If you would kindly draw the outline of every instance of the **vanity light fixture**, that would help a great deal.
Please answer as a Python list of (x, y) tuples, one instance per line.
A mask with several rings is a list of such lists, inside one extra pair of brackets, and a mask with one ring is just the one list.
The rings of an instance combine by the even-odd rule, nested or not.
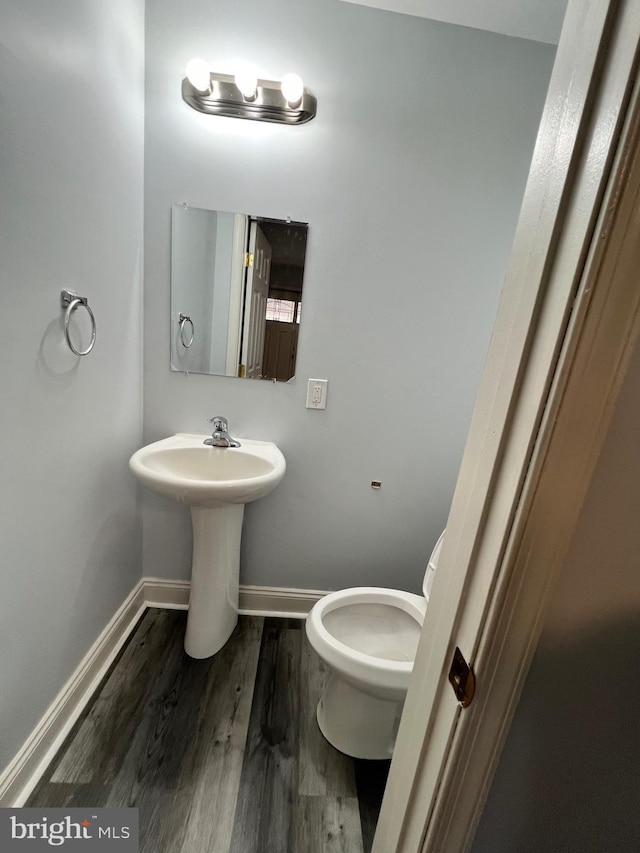
[(249, 72), (239, 72), (235, 76), (211, 72), (207, 63), (199, 59), (194, 59), (187, 64), (186, 75), (182, 82), (182, 96), (184, 101), (194, 109), (205, 114), (289, 124), (301, 124), (309, 121), (316, 115), (317, 103), (316, 98), (305, 90), (301, 78), (295, 74), (288, 74), (280, 81), (259, 79)]

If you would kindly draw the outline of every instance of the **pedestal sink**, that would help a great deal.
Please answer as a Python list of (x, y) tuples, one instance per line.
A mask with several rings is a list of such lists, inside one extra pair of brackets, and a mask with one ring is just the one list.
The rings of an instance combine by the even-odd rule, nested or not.
[(193, 658), (206, 658), (217, 652), (229, 638), (237, 622), (238, 610), (240, 544), (244, 505), (265, 496), (277, 486), (284, 476), (286, 465), (284, 457), (276, 445), (270, 442), (242, 439), (240, 447), (212, 447), (204, 444), (205, 435), (178, 434), (146, 446), (134, 453), (129, 462), (132, 471), (140, 482), (155, 492), (190, 505), (193, 530), (193, 543), (191, 592), (184, 650)]

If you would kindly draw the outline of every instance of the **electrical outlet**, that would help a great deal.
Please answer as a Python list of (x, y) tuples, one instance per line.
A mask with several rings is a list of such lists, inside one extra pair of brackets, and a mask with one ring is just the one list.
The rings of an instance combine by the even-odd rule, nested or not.
[(326, 409), (326, 403), (328, 380), (324, 379), (309, 379), (308, 383), (306, 403), (306, 408), (317, 409)]

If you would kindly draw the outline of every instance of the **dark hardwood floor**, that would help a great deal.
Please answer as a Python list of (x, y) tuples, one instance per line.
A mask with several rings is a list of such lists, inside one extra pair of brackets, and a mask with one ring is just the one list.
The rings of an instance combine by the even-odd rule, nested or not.
[(186, 612), (151, 609), (144, 616), (26, 804), (30, 806), (126, 806), (139, 808), (141, 852), (152, 853), (366, 853), (370, 851), (389, 763), (354, 760), (333, 749), (319, 733), (314, 710), (328, 673), (307, 642), (302, 621), (242, 616), (231, 639), (217, 655), (198, 662), (183, 652)]

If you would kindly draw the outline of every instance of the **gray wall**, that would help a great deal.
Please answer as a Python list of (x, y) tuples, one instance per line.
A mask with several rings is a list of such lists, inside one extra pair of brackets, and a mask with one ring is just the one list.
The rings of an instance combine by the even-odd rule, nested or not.
[(640, 849), (640, 813), (638, 809), (640, 734), (637, 711), (640, 706), (640, 682), (638, 675), (640, 640), (640, 455), (638, 440), (640, 433), (640, 345), (636, 352), (566, 561), (497, 771), (472, 850), (476, 853), (562, 851), (566, 853), (598, 853)]
[[(178, 431), (205, 432), (207, 416), (226, 415), (234, 434), (277, 441), (289, 464), (285, 480), (268, 498), (247, 507), (241, 563), (241, 582), (324, 589), (367, 583), (419, 590), (428, 554), (445, 522), (497, 304), (554, 54), (552, 47), (330, 0), (238, 0), (234, 2), (148, 0), (146, 38), (145, 251), (145, 441), (155, 440)], [(169, 372), (170, 208), (184, 201), (191, 205), (310, 222), (296, 379), (285, 385)], [(318, 99), (318, 116), (306, 126), (290, 128), (202, 116), (180, 101), (180, 84), (186, 62), (196, 55), (216, 62), (222, 72), (234, 58), (251, 59), (266, 78), (297, 70)], [(189, 576), (190, 532), (187, 509), (150, 494), (144, 494), (144, 574), (173, 578)], [(304, 409), (308, 377), (329, 379), (327, 410), (322, 412)], [(380, 492), (370, 488), (373, 479), (382, 480)]]
[[(143, 0), (22, 0), (0, 4), (0, 301), (2, 321), (0, 340), (0, 551), (2, 583), (0, 605), (0, 770), (9, 762), (140, 575), (141, 541), (134, 483), (127, 470), (127, 458), (141, 440), (141, 280), (142, 264)], [(96, 316), (98, 334), (94, 352), (82, 359), (72, 356), (63, 340), (59, 291), (66, 286), (88, 297)]]

